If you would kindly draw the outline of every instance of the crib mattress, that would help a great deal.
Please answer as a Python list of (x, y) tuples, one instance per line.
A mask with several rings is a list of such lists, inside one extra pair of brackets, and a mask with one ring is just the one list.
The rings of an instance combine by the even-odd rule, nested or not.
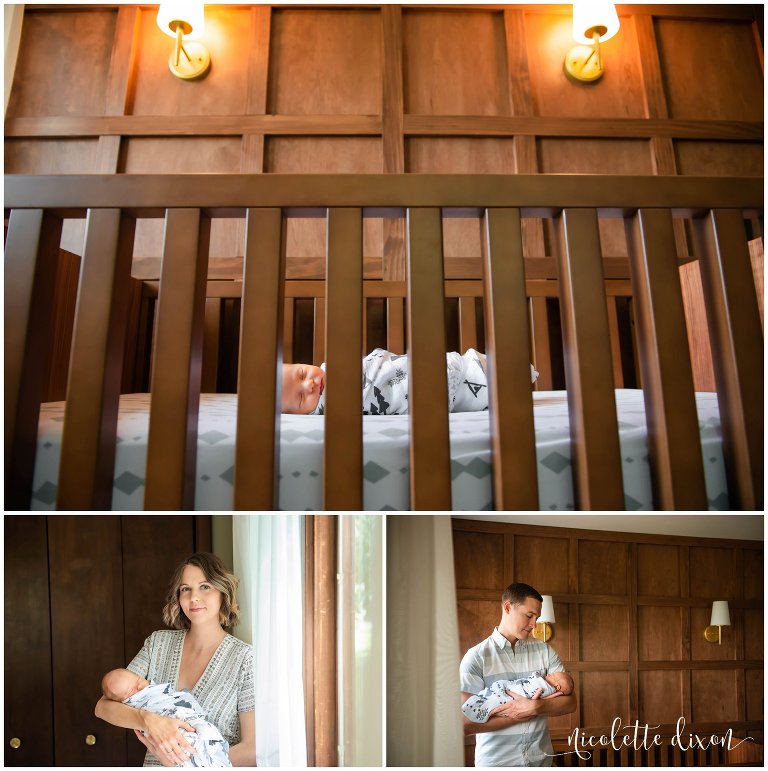
[[(202, 394), (200, 406), (195, 497), (196, 510), (231, 510), (233, 501), (234, 453), (237, 396), (228, 394)], [(364, 510), (409, 510), (409, 416), (364, 416)], [(567, 400), (565, 391), (533, 392), (540, 510), (574, 510), (574, 502)], [(281, 421), (279, 504), (281, 510), (302, 511), (322, 508), (323, 416), (283, 415)], [(458, 511), (493, 510), (488, 412), (449, 415), (453, 508)], [(121, 396), (112, 504), (113, 510), (141, 510), (143, 505), (149, 410), (149, 394), (132, 394)], [(642, 390), (616, 389), (616, 398), (626, 510), (649, 510), (653, 508)], [(34, 477), (32, 509), (53, 510), (55, 502), (65, 402), (42, 404), (39, 426), (38, 449)], [(722, 510), (729, 508), (722, 449), (717, 395), (713, 393), (696, 394), (709, 509)]]

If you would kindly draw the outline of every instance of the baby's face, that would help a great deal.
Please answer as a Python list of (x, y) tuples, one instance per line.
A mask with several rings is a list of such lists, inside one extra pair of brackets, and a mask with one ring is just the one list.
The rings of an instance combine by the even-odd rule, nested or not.
[(572, 677), (564, 672), (555, 672), (547, 676), (546, 679), (550, 684), (558, 688), (559, 692), (565, 695), (569, 695), (573, 690), (574, 685)]
[(285, 413), (298, 414), (309, 414), (316, 409), (319, 399), (325, 387), (325, 372), (317, 366), (304, 364), (283, 364), (281, 412)]
[(129, 671), (117, 675), (113, 675), (108, 687), (120, 701), (124, 701), (149, 685), (147, 680)]

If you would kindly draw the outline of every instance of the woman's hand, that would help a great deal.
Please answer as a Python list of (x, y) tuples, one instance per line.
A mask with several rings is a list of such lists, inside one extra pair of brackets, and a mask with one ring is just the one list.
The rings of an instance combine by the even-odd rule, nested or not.
[(159, 761), (164, 766), (178, 766), (184, 764), (195, 751), (181, 732), (182, 729), (194, 732), (194, 727), (184, 721), (173, 718), (161, 716), (142, 711), (145, 725), (144, 733), (135, 729), (137, 737)]

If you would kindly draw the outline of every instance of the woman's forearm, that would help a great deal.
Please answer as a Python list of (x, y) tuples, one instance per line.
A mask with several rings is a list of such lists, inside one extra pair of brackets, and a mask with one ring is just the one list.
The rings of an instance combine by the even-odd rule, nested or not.
[(255, 746), (247, 742), (241, 742), (230, 747), (229, 758), (233, 766), (241, 766), (252, 767), (256, 766), (256, 753)]
[(137, 709), (128, 705), (102, 697), (97, 704), (95, 710), (96, 716), (113, 725), (124, 728), (144, 730), (146, 726), (144, 718), (145, 714), (143, 710)]

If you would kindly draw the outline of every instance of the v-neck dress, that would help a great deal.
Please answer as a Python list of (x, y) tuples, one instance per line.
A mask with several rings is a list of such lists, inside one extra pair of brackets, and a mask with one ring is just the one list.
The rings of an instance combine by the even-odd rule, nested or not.
[[(254, 711), (255, 705), (253, 647), (228, 634), (222, 640), (200, 678), (190, 691), (205, 710), (207, 719), (217, 727), (231, 747), (241, 741), (239, 713)], [(132, 672), (156, 683), (171, 683), (174, 688), (178, 688), (178, 678), (184, 640), (186, 636), (186, 630), (160, 630), (152, 633), (146, 640), (143, 647), (127, 667)], [(160, 766), (159, 762), (149, 751), (145, 757), (144, 766)]]

